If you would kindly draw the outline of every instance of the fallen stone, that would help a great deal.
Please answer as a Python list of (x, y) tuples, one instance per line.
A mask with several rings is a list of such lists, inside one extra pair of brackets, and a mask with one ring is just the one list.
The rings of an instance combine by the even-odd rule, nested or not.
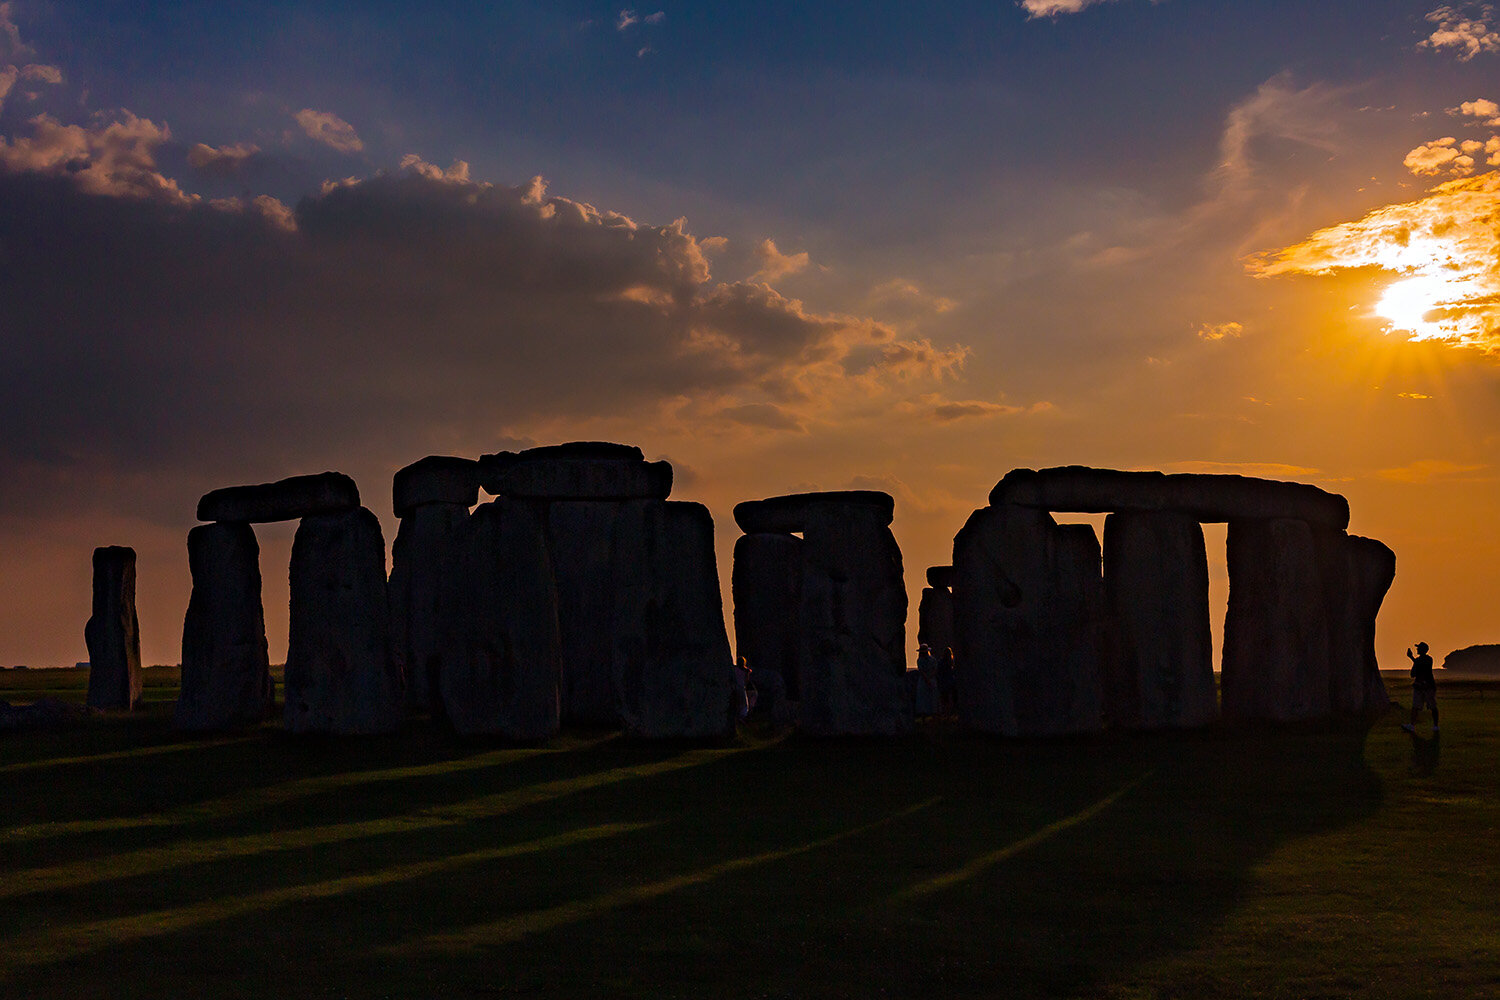
[(481, 475), (479, 462), (471, 459), (446, 456), (428, 456), (397, 471), (393, 478), (393, 509), (397, 518), (404, 518), (421, 505), (435, 503), (458, 505), (466, 510), (477, 504)]
[[(901, 553), (889, 528), (892, 499), (886, 494), (870, 494), (872, 502), (824, 502), (810, 498), (800, 501), (797, 515), (804, 537), (802, 597), (799, 618), (803, 641), (798, 726), (811, 735), (896, 735), (912, 731), (914, 707), (906, 678), (906, 595)], [(738, 519), (741, 524), (762, 525), (792, 511), (794, 505), (773, 502), (767, 507)], [(761, 518), (768, 510), (776, 516)]]
[(249, 523), (212, 523), (192, 528), (187, 542), (192, 588), (183, 628), (180, 694), (174, 710), (173, 723), (176, 728), (197, 731), (214, 731), (259, 725), (273, 710), (274, 699), (263, 613), (258, 543)]
[(136, 555), (132, 548), (120, 546), (98, 547), (93, 552), (93, 581), (92, 614), (85, 626), (85, 639), (89, 654), (90, 671), (86, 700), (88, 708), (132, 710), (141, 695), (142, 685), (138, 621), (135, 603)]
[(894, 501), (889, 494), (878, 491), (832, 491), (787, 495), (736, 504), (733, 513), (734, 519), (746, 534), (803, 532), (818, 510), (828, 507), (860, 509), (859, 518), (863, 521), (873, 519), (887, 526), (893, 521)]
[(1230, 520), (1227, 537), (1229, 593), (1225, 624), (1221, 684), (1223, 718), (1238, 721), (1259, 720), (1283, 722), (1327, 717), (1330, 713), (1330, 632), (1323, 576), (1312, 527), (1306, 521), (1287, 519)]
[(615, 572), (614, 674), (627, 735), (650, 739), (722, 739), (734, 733), (733, 670), (717, 574), (712, 517), (702, 504), (639, 500), (623, 504), (616, 532)]
[(392, 566), (389, 581), (391, 648), (396, 667), (405, 680), (408, 702), (416, 712), (430, 712), (441, 707), (436, 695), (437, 681), (451, 639), (448, 600), (459, 538), (469, 515), (468, 506), (458, 503), (429, 502), (411, 507), (401, 521), (392, 550)]
[(990, 493), (991, 506), (1013, 504), (1055, 512), (1103, 513), (1133, 511), (1168, 511), (1182, 514), (1201, 522), (1223, 522), (1241, 519), (1291, 518), (1344, 530), (1350, 521), (1347, 499), (1306, 484), (1268, 480), (1234, 475), (1176, 474), (1106, 470), (1072, 466), (1040, 470), (1018, 469), (1007, 474)]
[(953, 582), (956, 704), (962, 724), (979, 731), (1009, 736), (1043, 736), (1099, 730), (1103, 722), (1101, 659), (1105, 628), (1100, 547), (1091, 525), (1058, 525), (1046, 511), (1026, 506), (1007, 505), (976, 510), (954, 539)]
[(390, 732), (400, 727), (406, 712), (402, 677), (390, 654), (388, 601), (385, 568), (385, 548), (378, 519), (365, 507), (344, 512), (304, 516), (294, 538), (290, 563), (289, 646), (285, 671), (285, 725), (288, 731), (351, 734)]
[(795, 536), (775, 533), (761, 533), (741, 536), (734, 545), (732, 583), (736, 653), (745, 657), (757, 686), (770, 674), (777, 675), (788, 699), (794, 702), (800, 698), (800, 656), (801, 646), (799, 616), (802, 580), (803, 541)]
[(456, 732), (466, 735), (491, 735), (522, 742), (542, 741), (559, 731), (559, 624), (552, 568), (542, 524), (529, 504), (503, 498), (480, 505), (467, 520), (458, 545), (451, 597), (454, 627), (453, 654), (444, 660), (437, 684), (445, 715)]
[(576, 442), (570, 444), (530, 449), (517, 453), (502, 453), (484, 456), (480, 461), (482, 485), (487, 492), (499, 496), (544, 500), (603, 500), (664, 499), (671, 493), (672, 469), (669, 462), (644, 462), (640, 449), (630, 446), (591, 442)]
[(199, 500), (196, 518), (201, 521), (258, 523), (291, 520), (317, 515), (342, 513), (358, 508), (360, 503), (357, 487), (350, 477), (334, 472), (292, 477), (272, 483), (221, 488), (207, 493)]
[(1190, 517), (1170, 512), (1129, 512), (1109, 514), (1104, 529), (1103, 558), (1106, 602), (1115, 630), (1104, 662), (1105, 718), (1114, 725), (1137, 729), (1185, 728), (1207, 725), (1218, 717), (1218, 697), (1214, 673), (1209, 619), (1207, 558), (1202, 526)]

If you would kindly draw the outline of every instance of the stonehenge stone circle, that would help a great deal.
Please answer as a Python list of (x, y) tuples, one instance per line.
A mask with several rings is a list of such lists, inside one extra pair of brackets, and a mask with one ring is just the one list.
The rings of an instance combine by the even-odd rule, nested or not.
[(456, 732), (466, 735), (494, 735), (517, 741), (535, 742), (555, 734), (559, 726), (559, 636), (556, 591), (543, 528), (532, 508), (524, 502), (502, 498), (480, 505), (461, 530), (455, 552), (456, 572), (448, 576), (448, 601), (453, 609), (450, 644), (436, 679), (444, 714)]
[(342, 512), (303, 516), (294, 538), (290, 563), (289, 645), (285, 670), (285, 725), (288, 731), (352, 734), (395, 731), (406, 714), (403, 679), (390, 654), (385, 549), (378, 518), (365, 507)]
[(935, 656), (940, 656), (944, 650), (954, 647), (953, 608), (951, 588), (954, 576), (953, 566), (930, 566), (926, 572), (927, 587), (922, 590), (918, 610), (918, 642), (929, 646)]
[(735, 648), (752, 670), (752, 681), (759, 690), (768, 674), (778, 675), (787, 700), (794, 702), (800, 699), (800, 660), (801, 642), (799, 622), (803, 565), (803, 540), (791, 534), (756, 533), (741, 536), (735, 543), (733, 554), (732, 589), (734, 608)]
[(1148, 729), (1194, 727), (1209, 724), (1219, 716), (1209, 621), (1207, 556), (1201, 523), (1188, 515), (1165, 511), (1126, 511), (1109, 514), (1105, 524), (1103, 550), (1106, 603), (1115, 631), (1105, 661), (1104, 677), (1108, 720), (1119, 727)]
[[(1375, 615), (1394, 576), (1394, 554), (1379, 542), (1346, 534), (1350, 514), (1345, 498), (1304, 484), (1219, 475), (1174, 475), (1067, 467), (1037, 471), (1018, 468), (1004, 477), (955, 540), (953, 594), (958, 709), (963, 720), (976, 729), (1010, 735), (1041, 735), (1111, 726), (1157, 728), (1203, 725), (1218, 713), (1230, 720), (1291, 721), (1372, 714), (1389, 703), (1374, 658)], [(1227, 522), (1229, 586), (1219, 703), (1215, 705), (1208, 633), (1206, 556), (1200, 522)], [(1092, 527), (1055, 524), (1050, 512), (1107, 513), (1102, 572), (1096, 567)], [(1085, 665), (1091, 660), (1100, 665), (1093, 678)]]
[(441, 707), (434, 694), (448, 644), (450, 581), (454, 573), (461, 533), (470, 517), (468, 507), (462, 503), (430, 502), (406, 508), (393, 544), (389, 588), (391, 648), (396, 667), (405, 680), (409, 705), (418, 712), (428, 712)]
[(597, 500), (666, 499), (672, 487), (672, 467), (668, 462), (646, 462), (639, 448), (596, 442), (576, 442), (569, 444), (528, 449), (518, 453), (505, 452), (481, 457), (482, 483), (488, 493), (510, 497), (543, 500)]
[(90, 667), (86, 700), (87, 707), (103, 709), (133, 709), (141, 694), (142, 686), (138, 621), (135, 603), (136, 553), (131, 547), (109, 546), (94, 549), (92, 560), (92, 613), (84, 629)]
[(357, 486), (349, 477), (335, 472), (298, 476), (266, 484), (226, 487), (209, 492), (200, 499), (196, 518), (201, 521), (258, 523), (298, 519), (311, 515), (341, 513), (358, 508), (360, 501)]
[(741, 503), (733, 511), (738, 525), (750, 534), (802, 533), (800, 600), (796, 621), (799, 634), (798, 727), (813, 735), (893, 735), (911, 731), (914, 708), (906, 678), (905, 624), (907, 605), (900, 550), (890, 531), (894, 502), (890, 495), (869, 490), (791, 495)]
[(449, 456), (429, 456), (399, 470), (393, 477), (393, 511), (398, 518), (405, 518), (417, 508), (427, 504), (457, 505), (466, 511), (477, 503), (481, 474), (480, 464), (476, 460)]
[(271, 713), (274, 700), (263, 613), (258, 543), (249, 523), (200, 524), (189, 532), (188, 549), (192, 589), (183, 629), (180, 693), (174, 711), (174, 727), (187, 730), (212, 731), (257, 725)]

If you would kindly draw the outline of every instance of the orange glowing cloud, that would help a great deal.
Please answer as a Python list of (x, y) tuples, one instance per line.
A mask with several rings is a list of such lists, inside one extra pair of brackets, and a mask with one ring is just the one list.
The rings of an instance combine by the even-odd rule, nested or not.
[(1399, 276), (1385, 290), (1374, 311), (1414, 339), (1444, 341), (1500, 354), (1500, 171), (1440, 183), (1419, 200), (1381, 207), (1361, 219), (1317, 230), (1299, 243), (1252, 258), (1247, 268), (1260, 278), (1284, 275), (1326, 275), (1354, 269), (1373, 268)]

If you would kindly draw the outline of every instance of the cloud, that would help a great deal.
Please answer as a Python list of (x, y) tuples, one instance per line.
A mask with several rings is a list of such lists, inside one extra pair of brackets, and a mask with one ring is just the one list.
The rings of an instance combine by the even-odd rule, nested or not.
[(1489, 478), (1475, 475), (1488, 469), (1487, 465), (1468, 465), (1456, 463), (1446, 460), (1430, 459), (1417, 461), (1405, 466), (1380, 470), (1376, 473), (1379, 478), (1392, 482), (1412, 484), (1422, 484), (1431, 482), (1480, 481)]
[(363, 150), (364, 145), (352, 125), (332, 113), (305, 108), (295, 113), (294, 117), (307, 136), (341, 153), (353, 153)]
[(1076, 14), (1091, 6), (1111, 0), (1021, 0), (1019, 6), (1027, 13), (1029, 18), (1055, 17), (1065, 14)]
[(1173, 473), (1185, 473), (1239, 475), (1280, 480), (1300, 480), (1317, 479), (1322, 476), (1322, 469), (1279, 463), (1199, 461), (1179, 461), (1159, 466), (1161, 471)]
[(1243, 325), (1237, 322), (1227, 322), (1216, 324), (1203, 324), (1198, 327), (1197, 334), (1201, 340), (1212, 342), (1227, 339), (1239, 338), (1243, 333), (1244, 329)]
[(8, 65), (0, 68), (0, 110), (3, 110), (5, 99), (11, 91), (19, 76), (19, 70), (14, 66)]
[(0, 59), (8, 60), (20, 60), (34, 53), (33, 49), (21, 41), (18, 27), (13, 18), (13, 4), (9, 2), (0, 2)]
[(1247, 263), (1248, 271), (1263, 278), (1281, 275), (1326, 275), (1362, 268), (1375, 268), (1400, 278), (1387, 287), (1376, 311), (1418, 339), (1440, 340), (1500, 352), (1500, 217), (1495, 207), (1500, 195), (1500, 172), (1492, 171), (1477, 176), (1443, 182), (1418, 200), (1378, 208), (1360, 219), (1321, 229), (1296, 244), (1253, 256)]
[(616, 21), (616, 30), (622, 32), (638, 24), (658, 25), (664, 22), (666, 16), (664, 11), (659, 11), (643, 16), (639, 15), (636, 9), (624, 9), (619, 12)]
[(1460, 61), (1468, 61), (1482, 54), (1500, 51), (1500, 35), (1489, 27), (1495, 13), (1492, 4), (1477, 5), (1441, 6), (1426, 14), (1426, 19), (1437, 26), (1417, 47), (1454, 54)]
[(0, 518), (26, 505), (94, 504), (123, 478), (151, 482), (172, 524), (207, 487), (327, 467), (388, 470), (443, 443), (458, 454), (491, 450), (497, 438), (535, 434), (538, 428), (635, 416), (645, 427), (803, 429), (869, 410), (883, 417), (957, 371), (968, 348), (898, 340), (891, 329), (867, 317), (819, 312), (758, 282), (714, 282), (703, 247), (681, 220), (656, 226), (549, 192), (540, 177), (514, 187), (473, 181), (460, 163), (444, 171), (416, 158), (403, 171), (329, 184), (291, 209), (267, 197), (211, 203), (168, 191), (148, 155), (167, 133), (132, 115), (109, 142), (136, 155), (104, 160), (105, 134), (45, 122), (45, 135), (0, 146), (0, 245), (6, 249), (5, 323), (0, 325), (0, 425), (0, 482), (25, 482), (27, 490), (0, 492)]
[(1457, 108), (1449, 109), (1449, 115), (1487, 119), (1483, 123), (1490, 126), (1500, 126), (1500, 104), (1488, 99), (1478, 99), (1470, 102), (1464, 102)]
[(938, 404), (931, 411), (931, 419), (940, 423), (949, 423), (965, 419), (1019, 414), (1026, 411), (1020, 407), (983, 401), (951, 401)]
[(156, 170), (155, 151), (171, 137), (167, 128), (123, 109), (116, 120), (90, 126), (65, 125), (45, 113), (30, 120), (33, 135), (9, 140), (0, 136), (0, 172), (45, 174), (70, 177), (81, 191), (91, 194), (153, 199), (182, 204), (194, 200), (180, 189), (178, 183)]
[(956, 308), (958, 304), (955, 300), (927, 292), (914, 282), (898, 278), (877, 284), (869, 293), (868, 301), (873, 305), (905, 312), (944, 314)]
[(228, 176), (238, 173), (250, 159), (260, 152), (260, 147), (252, 143), (240, 143), (218, 147), (214, 147), (198, 142), (188, 152), (187, 159), (190, 166), (211, 175)]
[(804, 271), (810, 265), (810, 255), (805, 251), (793, 254), (782, 254), (770, 238), (762, 241), (754, 251), (760, 266), (751, 279), (756, 281), (773, 282), (782, 277)]
[(20, 75), (23, 79), (55, 85), (60, 85), (64, 82), (60, 68), (51, 65), (29, 64), (21, 68)]
[(1414, 392), (1399, 392), (1398, 398), (1414, 400), (1426, 400), (1434, 398), (1429, 394)]
[(1465, 175), (1471, 172), (1474, 166), (1473, 158), (1455, 147), (1456, 137), (1449, 136), (1430, 141), (1408, 152), (1402, 163), (1416, 176), (1433, 176), (1444, 173)]

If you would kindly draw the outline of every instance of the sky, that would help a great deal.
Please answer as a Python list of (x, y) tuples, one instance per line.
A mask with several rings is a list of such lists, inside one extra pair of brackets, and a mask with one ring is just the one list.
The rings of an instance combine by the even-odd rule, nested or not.
[[(1384, 540), (1399, 560), (1376, 640), (1385, 668), (1420, 638), (1437, 652), (1500, 639), (1500, 74), (1500, 21), (1491, 5), (1381, 0), (1236, 3), (1201, 0), (957, 0), (927, 10), (906, 2), (611, 5), (593, 2), (377, 4), (0, 2), (0, 541), (0, 665), (56, 666), (84, 659), (93, 547), (133, 545), (145, 662), (177, 663), (189, 587), (185, 542), (198, 497), (212, 488), (332, 469), (352, 474), (392, 541), (391, 473), (426, 454), (471, 455), (579, 439), (629, 442), (676, 468), (674, 496), (709, 506), (727, 585), (737, 501), (806, 490), (879, 489), (892, 493), (914, 616), (925, 567), (950, 562), (952, 537), (1007, 470), (1065, 465), (1238, 473), (1313, 483), (1350, 499), (1352, 532)], [(258, 526), (272, 660), (284, 656), (290, 524)], [(1223, 528), (1208, 529), (1217, 615), (1223, 614)]]

